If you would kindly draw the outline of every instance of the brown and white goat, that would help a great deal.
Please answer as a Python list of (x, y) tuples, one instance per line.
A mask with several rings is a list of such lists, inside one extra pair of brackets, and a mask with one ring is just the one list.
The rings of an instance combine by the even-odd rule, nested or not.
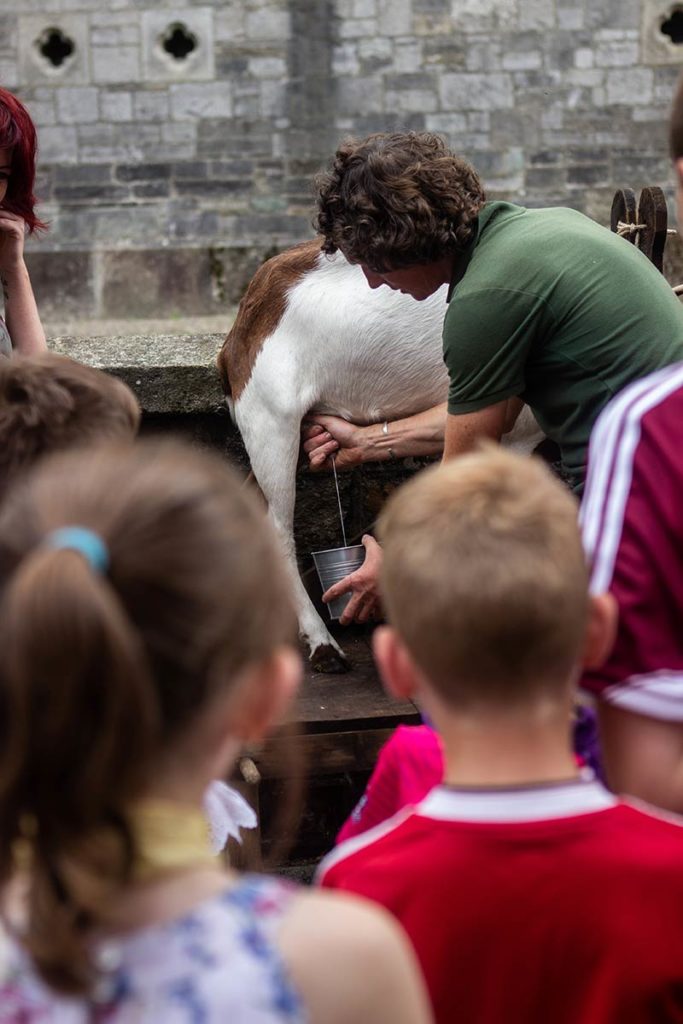
[[(293, 529), (296, 472), (299, 453), (301, 420), (312, 411), (332, 413), (359, 424), (396, 420), (432, 407), (446, 400), (449, 379), (443, 362), (441, 334), (445, 310), (446, 286), (422, 303), (389, 288), (370, 289), (360, 267), (349, 264), (339, 252), (331, 258), (320, 252), (320, 239), (299, 244), (262, 264), (250, 283), (218, 359), (229, 408), (244, 440), (254, 475), (267, 501), (294, 576), (301, 636), (307, 644), (313, 666), (322, 671), (341, 671), (346, 665), (344, 655), (317, 613), (297, 572)], [(525, 409), (505, 441), (520, 450), (532, 451), (542, 436), (530, 411)]]

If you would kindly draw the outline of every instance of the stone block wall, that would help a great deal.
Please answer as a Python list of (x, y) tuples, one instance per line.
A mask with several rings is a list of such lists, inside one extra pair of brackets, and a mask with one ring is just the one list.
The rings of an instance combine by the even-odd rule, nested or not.
[(492, 196), (510, 198), (532, 205), (568, 204), (606, 222), (614, 187), (669, 182), (665, 122), (683, 51), (661, 28), (675, 22), (678, 5), (670, 0), (198, 0), (20, 0), (0, 0), (0, 80), (25, 98), (39, 126), (42, 213), (51, 223), (51, 233), (31, 245), (32, 269), (44, 309), (90, 316), (164, 316), (216, 312), (235, 302), (262, 257), (312, 233), (312, 176), (327, 160), (341, 136), (397, 127), (438, 130), (481, 171)]

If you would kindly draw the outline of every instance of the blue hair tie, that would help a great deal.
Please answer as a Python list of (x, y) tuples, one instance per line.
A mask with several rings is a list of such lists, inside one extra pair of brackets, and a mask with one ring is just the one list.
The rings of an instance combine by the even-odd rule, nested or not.
[(71, 526), (58, 529), (49, 534), (45, 541), (48, 546), (55, 549), (68, 549), (76, 551), (84, 557), (94, 571), (100, 574), (105, 574), (109, 567), (110, 560), (108, 548), (100, 536), (90, 529), (78, 526)]

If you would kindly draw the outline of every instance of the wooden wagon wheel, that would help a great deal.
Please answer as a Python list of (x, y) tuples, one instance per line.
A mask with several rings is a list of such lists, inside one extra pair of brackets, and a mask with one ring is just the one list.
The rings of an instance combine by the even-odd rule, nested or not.
[(635, 244), (635, 233), (626, 233), (619, 229), (621, 225), (636, 225), (637, 204), (634, 190), (627, 188), (623, 188), (616, 191), (612, 204), (610, 219), (610, 227), (613, 232), (622, 234)]
[(637, 224), (643, 226), (637, 233), (636, 238), (639, 249), (647, 256), (659, 271), (663, 273), (663, 256), (667, 238), (667, 227), (668, 215), (666, 199), (661, 188), (657, 186), (649, 186), (642, 189), (639, 199), (637, 213)]

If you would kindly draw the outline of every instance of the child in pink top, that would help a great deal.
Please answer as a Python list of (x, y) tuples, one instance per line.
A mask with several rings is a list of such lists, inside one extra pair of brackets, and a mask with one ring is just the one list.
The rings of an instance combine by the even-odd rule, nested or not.
[(431, 726), (399, 726), (380, 752), (377, 763), (363, 795), (337, 836), (337, 844), (364, 832), (386, 820), (403, 807), (419, 803), (433, 787), (443, 780), (443, 755), (439, 737)]

